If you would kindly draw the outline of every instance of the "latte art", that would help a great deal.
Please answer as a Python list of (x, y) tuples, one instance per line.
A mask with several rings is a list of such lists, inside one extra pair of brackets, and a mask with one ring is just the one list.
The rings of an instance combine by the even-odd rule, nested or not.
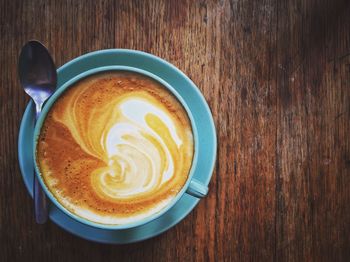
[(166, 206), (182, 188), (187, 179), (193, 156), (193, 140), (190, 122), (185, 111), (175, 97), (157, 82), (140, 74), (121, 72), (114, 72), (92, 76), (77, 83), (62, 95), (50, 110), (41, 131), (37, 152), (41, 172), (47, 186), (60, 203), (75, 214), (95, 222), (109, 224), (122, 224), (136, 221), (157, 212)]
[[(114, 198), (127, 198), (156, 191), (174, 175), (174, 160), (177, 156), (177, 151), (182, 143), (176, 132), (175, 127), (170, 117), (163, 111), (140, 97), (135, 96), (114, 106), (115, 114), (120, 116), (111, 119), (111, 123), (106, 125), (107, 129), (102, 131), (100, 144), (103, 150), (104, 154), (101, 158), (109, 165), (99, 169), (94, 173), (93, 178), (95, 180), (92, 184), (98, 193)], [(164, 131), (171, 131), (161, 133), (157, 128), (163, 126)]]

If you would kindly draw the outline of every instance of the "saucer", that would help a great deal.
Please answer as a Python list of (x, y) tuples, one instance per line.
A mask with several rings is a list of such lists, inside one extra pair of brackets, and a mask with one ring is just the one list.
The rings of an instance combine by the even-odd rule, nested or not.
[[(108, 49), (89, 53), (72, 60), (61, 67), (57, 70), (58, 76), (58, 82), (57, 89), (69, 80), (81, 73), (94, 68), (99, 67), (113, 65), (119, 65), (128, 66), (145, 70), (154, 74), (162, 79), (172, 86), (180, 95), (184, 99), (192, 113), (193, 117), (198, 129), (198, 163), (194, 173), (193, 177), (208, 186), (215, 164), (217, 143), (214, 122), (209, 108), (202, 94), (192, 81), (183, 73), (173, 65), (153, 55), (139, 51), (123, 49)], [(111, 230), (95, 228), (81, 223), (68, 216), (51, 203), (49, 214), (50, 219), (59, 226), (69, 232), (80, 237), (88, 240), (102, 243), (117, 244), (131, 243), (141, 241), (158, 235), (174, 226), (187, 216), (200, 201), (196, 198), (185, 193), (175, 205), (160, 217), (146, 224), (134, 228), (119, 230)], [(34, 104), (31, 100), (24, 113), (20, 127), (18, 143), (18, 154), (20, 167), (24, 182), (31, 196), (33, 196), (33, 177), (34, 173), (33, 160), (33, 140), (35, 109)]]

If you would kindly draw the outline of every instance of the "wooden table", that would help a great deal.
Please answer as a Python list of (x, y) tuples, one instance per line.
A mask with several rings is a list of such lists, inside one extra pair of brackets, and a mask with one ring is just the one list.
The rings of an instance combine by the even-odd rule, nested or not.
[[(0, 183), (0, 261), (11, 261), (224, 261), (350, 261), (350, 2), (337, 0), (240, 1), (45, 1), (0, 1), (0, 67), (0, 117), (0, 164), (1, 168)], [(135, 244), (115, 246), (92, 243), (69, 234), (51, 222), (43, 226), (34, 224), (32, 201), (23, 183), (18, 166), (17, 147), (18, 129), (28, 98), (22, 91), (17, 78), (17, 59), (21, 46), (28, 40), (34, 38), (40, 40), (48, 46), (58, 66), (84, 53), (105, 48), (128, 48), (146, 51), (166, 59), (182, 70), (198, 85), (211, 107), (216, 124), (219, 144), (217, 165), (210, 186), (210, 193), (185, 220), (167, 232), (155, 238)]]

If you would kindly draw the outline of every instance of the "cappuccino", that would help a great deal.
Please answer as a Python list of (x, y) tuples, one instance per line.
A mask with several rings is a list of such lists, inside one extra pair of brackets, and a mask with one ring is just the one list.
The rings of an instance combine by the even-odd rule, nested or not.
[(97, 223), (114, 225), (132, 223), (148, 217), (162, 210), (179, 192), (187, 181), (194, 153), (194, 144), (191, 123), (184, 108), (174, 95), (158, 82), (138, 73), (119, 71), (112, 71), (92, 75), (74, 84), (59, 97), (50, 110), (45, 119), (38, 139), (37, 152), (37, 163), (42, 177), (47, 187), (60, 204), (77, 216)]

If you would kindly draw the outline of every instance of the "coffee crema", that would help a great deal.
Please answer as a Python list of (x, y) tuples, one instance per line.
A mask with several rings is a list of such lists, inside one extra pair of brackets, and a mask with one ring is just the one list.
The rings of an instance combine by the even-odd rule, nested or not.
[(178, 100), (161, 84), (152, 79), (137, 73), (116, 71), (96, 74), (83, 79), (66, 90), (51, 108), (43, 124), (39, 137), (37, 148), (37, 161), (43, 180), (56, 199), (66, 208), (75, 214), (91, 221), (104, 224), (124, 224), (140, 220), (160, 211), (176, 196), (186, 182), (191, 167), (194, 151), (193, 138), (191, 124), (186, 112)]

